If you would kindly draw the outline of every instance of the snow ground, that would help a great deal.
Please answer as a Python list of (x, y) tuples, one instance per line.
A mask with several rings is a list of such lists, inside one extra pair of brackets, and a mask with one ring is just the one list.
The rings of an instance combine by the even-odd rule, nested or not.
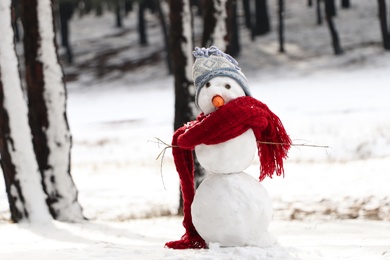
[(142, 219), (125, 222), (93, 222), (78, 224), (71, 224), (55, 222), (50, 226), (39, 226), (0, 224), (1, 233), (8, 236), (0, 236), (0, 255), (2, 260), (27, 259), (135, 259), (139, 260), (160, 259), (168, 259), (172, 260), (185, 259), (211, 260), (218, 259), (252, 259), (256, 260), (271, 259), (283, 260), (288, 259), (309, 259), (313, 260), (322, 259), (342, 260), (349, 259), (357, 260), (374, 259), (389, 259), (390, 226), (387, 222), (368, 221), (306, 222), (295, 222), (274, 221), (270, 228), (271, 232), (278, 238), (278, 244), (268, 248), (245, 247), (241, 248), (222, 248), (215, 244), (210, 246), (209, 250), (174, 250), (161, 248), (168, 237), (178, 237), (184, 232), (180, 228), (181, 218), (175, 217)]
[[(164, 147), (153, 142), (155, 136), (169, 143), (173, 132), (173, 83), (160, 62), (124, 74), (116, 70), (98, 79), (93, 71), (85, 71), (77, 80), (68, 84), (68, 116), (73, 138), (72, 173), (79, 192), (79, 199), (90, 222), (77, 224), (55, 223), (48, 227), (10, 224), (4, 220), (9, 216), (5, 191), (0, 196), (0, 259), (87, 259), (287, 259), (291, 257), (301, 259), (390, 259), (390, 193), (388, 188), (390, 155), (390, 87), (390, 54), (383, 51), (379, 45), (380, 34), (375, 14), (376, 6), (367, 1), (355, 0), (350, 11), (341, 11), (336, 21), (347, 53), (340, 57), (334, 57), (329, 46), (326, 27), (315, 27), (314, 9), (307, 13), (303, 1), (291, 1), (291, 10), (287, 15), (286, 25), (288, 46), (286, 55), (277, 54), (276, 33), (257, 39), (255, 44), (243, 43), (243, 52), (238, 60), (248, 78), (253, 95), (267, 104), (280, 117), (295, 143), (326, 145), (330, 148), (293, 147), (285, 166), (286, 176), (265, 180), (264, 184), (274, 201), (274, 219), (270, 230), (281, 244), (271, 248), (220, 248), (214, 244), (209, 250), (193, 251), (174, 251), (162, 248), (165, 242), (179, 238), (182, 234), (181, 218), (173, 216), (178, 204), (178, 180), (169, 149), (162, 162), (155, 159)], [(134, 34), (114, 38), (114, 44), (96, 40), (112, 32), (107, 23), (112, 17), (106, 16), (98, 20), (88, 17), (73, 22), (75, 51), (82, 63), (90, 58), (89, 48), (97, 52), (102, 46), (108, 50), (128, 44), (135, 44)], [(152, 28), (151, 48), (132, 47), (109, 59), (110, 64), (122, 63), (132, 57), (147, 56), (153, 50), (161, 50), (162, 46), (157, 27)], [(255, 160), (247, 172), (257, 177), (259, 163)], [(99, 30), (85, 31), (92, 22), (99, 24)], [(134, 28), (129, 17), (125, 22), (130, 31)], [(76, 68), (70, 67), (65, 70), (73, 73)], [(302, 35), (311, 34), (300, 39), (297, 29)], [(87, 36), (95, 39), (89, 43)]]

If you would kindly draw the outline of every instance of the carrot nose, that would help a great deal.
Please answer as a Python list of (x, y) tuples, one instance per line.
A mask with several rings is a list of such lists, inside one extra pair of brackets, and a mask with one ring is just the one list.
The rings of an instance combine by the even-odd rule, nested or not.
[(217, 108), (218, 108), (224, 105), (225, 101), (221, 96), (217, 95), (213, 97), (212, 100), (213, 105)]

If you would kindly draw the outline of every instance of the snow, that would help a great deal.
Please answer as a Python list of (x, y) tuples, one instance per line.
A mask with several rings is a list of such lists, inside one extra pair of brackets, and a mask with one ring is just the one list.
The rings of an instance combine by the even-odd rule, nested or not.
[(359, 260), (370, 259), (389, 259), (389, 235), (390, 229), (387, 222), (367, 221), (356, 220), (329, 222), (316, 221), (312, 222), (299, 222), (273, 221), (270, 227), (271, 232), (278, 238), (280, 244), (266, 249), (255, 247), (242, 247), (224, 248), (212, 243), (209, 250), (174, 250), (162, 248), (167, 236), (172, 237), (179, 236), (182, 231), (177, 229), (181, 222), (181, 218), (175, 217), (165, 217), (159, 218), (134, 220), (129, 222), (94, 222), (73, 224), (54, 222), (53, 224), (44, 226), (23, 224), (19, 225), (0, 224), (0, 228), (3, 234), (0, 238), (1, 259), (7, 260), (28, 258), (33, 259), (136, 259), (144, 260), (155, 259), (195, 259), (199, 260), (230, 259), (309, 259), (313, 260), (326, 259), (338, 260), (349, 259)]
[[(1, 1), (0, 6), (0, 33), (2, 36), (0, 43), (0, 73), (3, 91), (3, 108), (8, 115), (9, 121), (9, 139), (7, 138), (5, 145), (12, 159), (16, 174), (14, 183), (11, 187), (10, 192), (15, 201), (16, 208), (22, 214), (27, 212), (29, 220), (36, 222), (43, 222), (47, 221), (51, 218), (45, 202), (46, 196), (41, 188), (41, 178), (33, 149), (31, 132), (28, 123), (28, 109), (22, 91), (18, 70), (18, 63), (13, 42), (13, 33), (11, 25), (10, 9), (11, 1)], [(19, 184), (22, 192), (15, 186), (15, 182)], [(6, 196), (3, 196), (4, 203), (7, 203)]]
[[(269, 230), (279, 243), (272, 248), (239, 247), (225, 248), (213, 243), (208, 250), (192, 250), (176, 251), (163, 248), (165, 242), (179, 238), (183, 234), (182, 217), (173, 217), (178, 203), (178, 179), (169, 148), (162, 162), (155, 159), (164, 146), (154, 143), (155, 136), (169, 143), (173, 132), (173, 114), (174, 108), (173, 79), (164, 75), (165, 71), (162, 64), (139, 68), (122, 76), (116, 71), (96, 81), (93, 72), (86, 72), (76, 81), (69, 84), (68, 115), (74, 143), (72, 151), (72, 173), (79, 192), (79, 198), (89, 222), (73, 224), (55, 222), (50, 226), (16, 225), (0, 221), (0, 259), (142, 259), (289, 259), (286, 254), (299, 259), (390, 259), (390, 215), (389, 178), (390, 145), (389, 124), (390, 120), (389, 85), (390, 54), (381, 49), (379, 27), (376, 15), (376, 5), (371, 1), (355, 0), (351, 10), (341, 10), (335, 20), (345, 52), (344, 56), (334, 57), (328, 39), (327, 28), (315, 26), (314, 10), (307, 10), (305, 1), (288, 1), (286, 17), (286, 55), (278, 55), (276, 33), (257, 39), (254, 45), (243, 42), (242, 54), (237, 61), (247, 77), (252, 95), (264, 102), (279, 116), (295, 143), (327, 145), (331, 148), (293, 147), (285, 164), (285, 178), (265, 179), (262, 183), (273, 200), (274, 214)], [(74, 19), (71, 29), (76, 30), (78, 25), (88, 20), (99, 24), (99, 33), (91, 29), (91, 35), (108, 34), (107, 25), (115, 20), (111, 15), (97, 19), (89, 17)], [(91, 44), (74, 36), (76, 54), (91, 47), (97, 49), (97, 43)], [(5, 190), (0, 196), (0, 219), (8, 218)], [(139, 47), (133, 47), (115, 59), (124, 60), (132, 55), (140, 55)], [(255, 159), (246, 172), (258, 177), (258, 163)], [(156, 36), (150, 40), (153, 48), (160, 49), (163, 45), (161, 38)], [(130, 40), (124, 36), (117, 39), (118, 45)], [(79, 30), (85, 30), (86, 26), (80, 26)], [(131, 15), (125, 22), (134, 19)], [(247, 36), (243, 30), (243, 39)]]

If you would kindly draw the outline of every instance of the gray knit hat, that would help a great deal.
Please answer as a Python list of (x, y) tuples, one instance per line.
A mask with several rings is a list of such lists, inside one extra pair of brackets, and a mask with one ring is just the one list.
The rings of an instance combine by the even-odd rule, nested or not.
[(224, 77), (229, 77), (237, 81), (244, 91), (247, 96), (251, 96), (248, 86), (247, 79), (238, 66), (238, 62), (234, 58), (218, 49), (216, 46), (212, 46), (209, 48), (201, 48), (195, 47), (195, 51), (193, 51), (193, 54), (196, 59), (193, 66), (193, 79), (195, 84), (196, 90), (195, 102), (198, 106), (198, 96), (200, 91), (205, 84), (213, 78), (221, 76)]

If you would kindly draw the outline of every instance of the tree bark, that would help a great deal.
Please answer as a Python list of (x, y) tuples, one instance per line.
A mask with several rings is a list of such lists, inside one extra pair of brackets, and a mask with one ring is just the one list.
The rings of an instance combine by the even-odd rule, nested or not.
[(66, 113), (66, 92), (62, 69), (59, 63), (55, 38), (53, 13), (51, 0), (22, 0), (22, 20), (24, 31), (25, 72), (28, 98), (29, 102), (29, 120), (33, 136), (34, 149), (43, 181), (44, 190), (48, 197), (47, 202), (50, 212), (55, 219), (66, 221), (77, 221), (83, 219), (81, 207), (77, 200), (78, 193), (70, 173), (71, 138)]
[(382, 37), (383, 46), (385, 50), (390, 50), (390, 33), (388, 28), (387, 17), (387, 10), (386, 1), (384, 0), (378, 0), (378, 8), (380, 24)]
[(145, 1), (141, 1), (143, 2), (139, 2), (138, 15), (138, 23), (139, 39), (140, 45), (144, 46), (148, 45), (148, 43), (146, 31), (146, 23), (144, 14), (145, 12), (146, 6)]
[[(192, 53), (193, 49), (193, 34), (192, 15), (190, 7), (190, 0), (183, 0), (179, 1), (175, 0), (169, 0), (170, 18), (170, 36), (171, 56), (173, 68), (175, 96), (175, 105), (174, 130), (179, 128), (189, 121), (194, 120), (198, 112), (195, 105), (195, 89), (192, 77), (192, 73), (193, 57)], [(204, 175), (205, 174), (203, 168), (195, 161), (195, 185), (200, 182)], [(182, 212), (182, 200), (180, 195), (180, 204), (178, 212)]]
[(229, 0), (227, 4), (227, 22), (226, 20), (228, 34), (227, 35), (227, 40), (226, 53), (227, 53), (234, 57), (238, 56), (240, 52), (239, 30), (239, 28), (237, 20), (237, 2), (230, 0)]
[(278, 28), (279, 36), (279, 52), (283, 53), (285, 52), (284, 45), (284, 7), (284, 0), (278, 0), (278, 10), (279, 24)]
[(2, 0), (0, 3), (0, 34), (2, 38), (0, 42), (0, 143), (1, 165), (5, 181), (5, 185), (9, 203), (12, 222), (26, 221), (37, 222), (50, 221), (51, 217), (45, 201), (46, 197), (41, 184), (41, 177), (35, 156), (31, 138), (31, 132), (28, 123), (28, 113), (27, 104), (23, 96), (18, 68), (18, 63), (13, 40), (14, 36), (11, 23), (11, 0)]
[(332, 0), (325, 0), (325, 13), (326, 19), (331, 36), (332, 40), (332, 45), (334, 50), (334, 54), (339, 55), (343, 53), (343, 51), (341, 47), (337, 31), (334, 24), (333, 19), (332, 13), (331, 6), (329, 3), (330, 1), (334, 1)]
[(326, 8), (328, 9), (328, 13), (333, 17), (337, 16), (336, 6), (335, 4), (335, 0), (323, 0), (325, 1), (325, 5), (327, 6)]
[(349, 8), (350, 6), (350, 0), (341, 0), (341, 7), (344, 8)]
[(208, 47), (213, 44), (213, 35), (214, 29), (216, 25), (216, 18), (214, 15), (216, 11), (215, 8), (214, 1), (216, 0), (210, 0), (208, 1), (203, 1), (202, 9), (203, 17), (203, 32), (202, 39), (201, 43), (202, 47)]
[(122, 9), (121, 2), (118, 0), (116, 1), (115, 2), (115, 10), (116, 22), (116, 26), (117, 28), (121, 28), (123, 27), (122, 20)]
[(317, 23), (318, 25), (322, 25), (322, 17), (321, 4), (321, 0), (316, 0), (316, 9), (317, 19)]
[(251, 33), (255, 36), (258, 36), (267, 34), (271, 30), (268, 12), (268, 9), (267, 0), (255, 0), (256, 15), (256, 19), (254, 24), (255, 26), (253, 29), (253, 33)]
[(61, 34), (61, 42), (62, 46), (66, 48), (67, 56), (67, 60), (71, 65), (73, 61), (73, 55), (71, 47), (69, 41), (69, 28), (68, 23), (72, 16), (73, 15), (74, 7), (72, 2), (61, 2), (59, 5), (60, 24)]
[(250, 0), (243, 0), (243, 7), (245, 19), (245, 25), (247, 29), (251, 29), (252, 27), (252, 21), (251, 17), (252, 17), (250, 5)]

